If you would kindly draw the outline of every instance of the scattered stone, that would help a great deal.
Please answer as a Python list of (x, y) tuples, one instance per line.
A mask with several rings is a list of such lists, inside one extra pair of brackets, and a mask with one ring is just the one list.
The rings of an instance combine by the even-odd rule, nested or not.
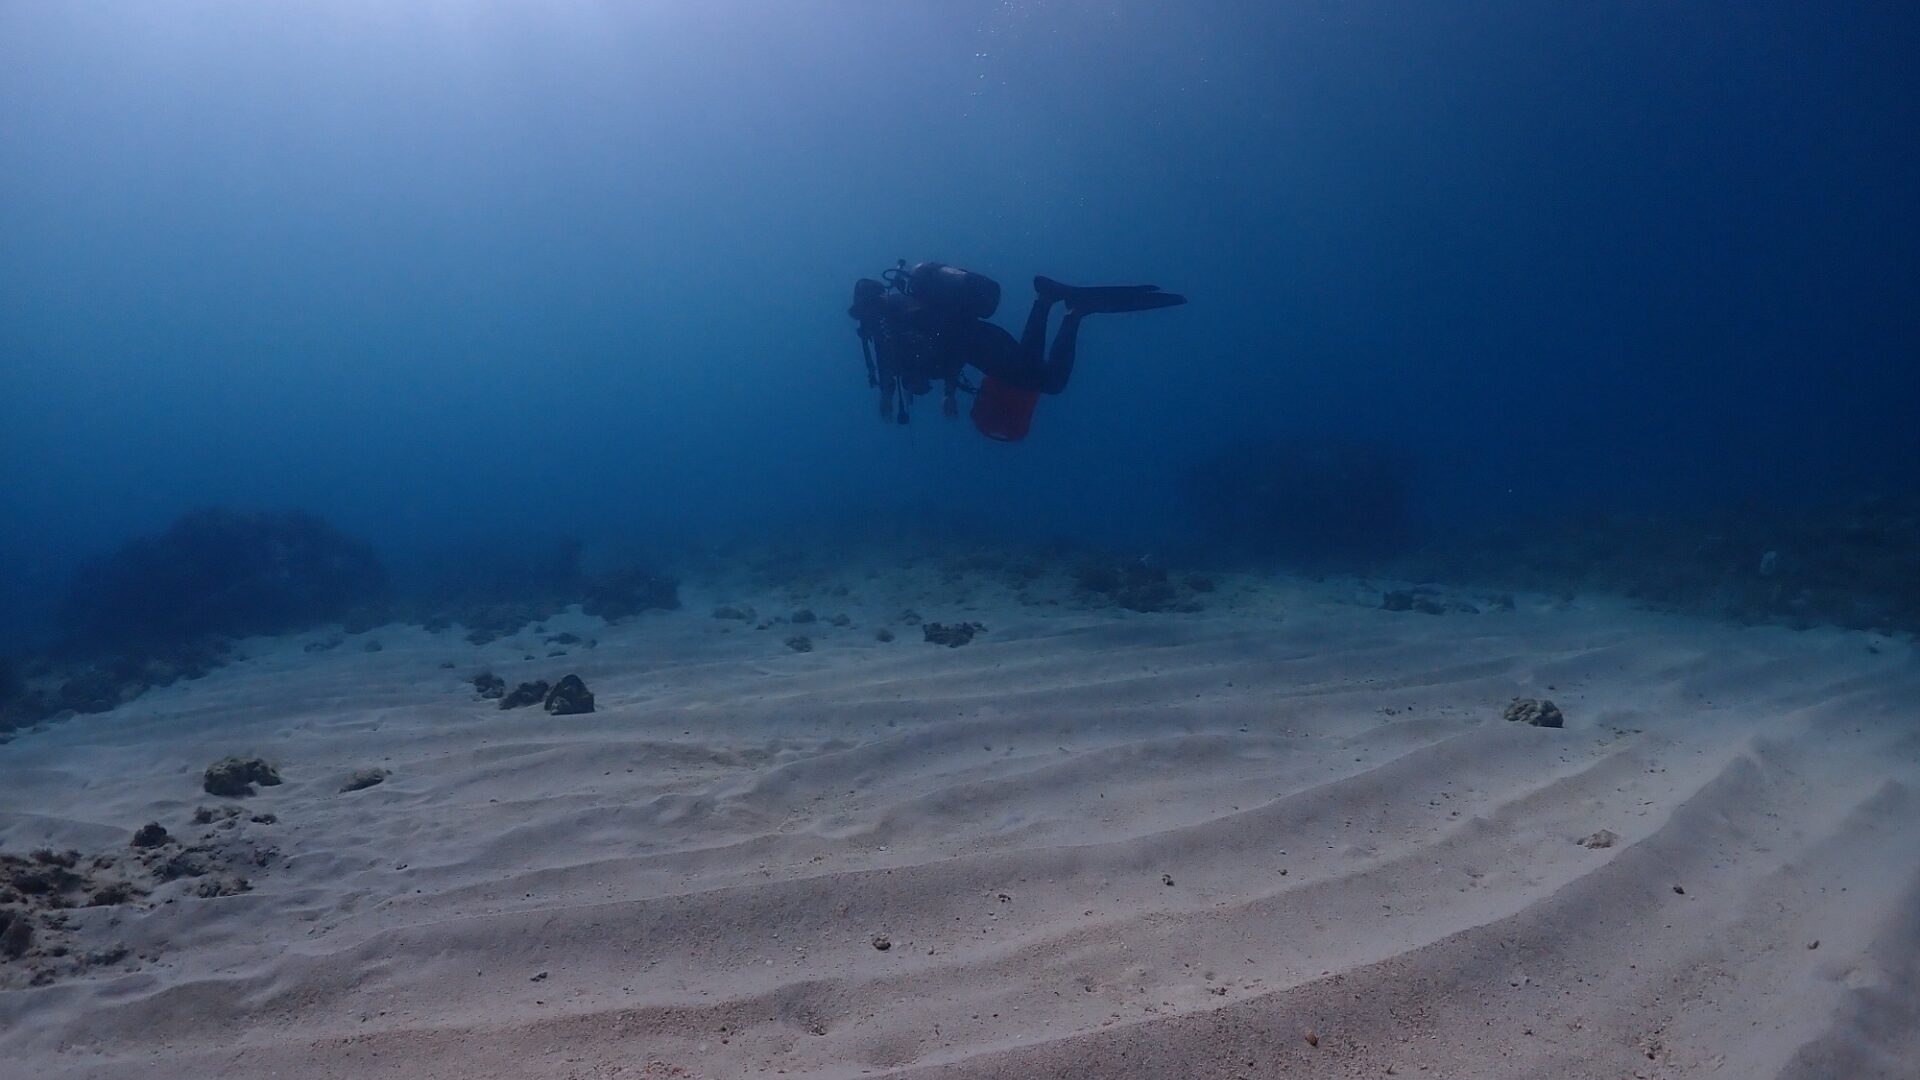
[(345, 642), (344, 637), (336, 635), (320, 640), (307, 642), (303, 647), (304, 653), (313, 654), (332, 650)]
[[(37, 850), (24, 857), (0, 853), (0, 961), (26, 959), (31, 967), (0, 964), (0, 988), (48, 984), (64, 977), (83, 973), (92, 965), (121, 963), (129, 955), (124, 946), (111, 945), (102, 950), (82, 952), (75, 933), (111, 929), (118, 919), (95, 920), (89, 923), (68, 918), (68, 909), (122, 906), (147, 895), (152, 888), (183, 878), (192, 879), (192, 886), (170, 899), (232, 895), (250, 888), (245, 872), (270, 866), (278, 856), (277, 850), (252, 844), (236, 833), (185, 848), (157, 822), (138, 830), (132, 849), (108, 850), (86, 855), (78, 851)], [(207, 809), (208, 821), (222, 816)]]
[(889, 643), (895, 640), (895, 633), (889, 628), (882, 628), (876, 632), (876, 640), (883, 643)]
[(809, 608), (802, 608), (793, 612), (789, 620), (796, 625), (810, 624), (817, 621), (817, 615)]
[(1193, 612), (1201, 610), (1201, 605), (1192, 598), (1191, 589), (1184, 589), (1170, 578), (1166, 570), (1143, 559), (1130, 560), (1111, 557), (1089, 557), (1081, 562), (1072, 573), (1075, 585), (1083, 602), (1104, 606), (1114, 606), (1141, 613), (1176, 612)]
[(276, 769), (261, 758), (241, 759), (237, 757), (228, 757), (209, 766), (204, 774), (203, 785), (205, 791), (216, 796), (238, 798), (256, 794), (254, 785), (275, 786), (283, 783)]
[(546, 643), (550, 644), (567, 645), (579, 644), (582, 640), (578, 635), (571, 632), (564, 632), (546, 638)]
[(548, 695), (550, 688), (549, 684), (542, 679), (528, 682), (524, 682), (501, 698), (499, 706), (503, 710), (530, 706), (543, 703)]
[(544, 699), (544, 709), (552, 715), (576, 715), (595, 712), (595, 697), (576, 674), (568, 674), (557, 683)]
[(1175, 882), (1173, 878), (1170, 874), (1163, 873), (1162, 877), (1163, 885), (1170, 887), (1174, 886)]
[(540, 982), (545, 980), (549, 977), (549, 973), (546, 971), (541, 971), (532, 976), (529, 981), (534, 982)]
[(193, 891), (195, 896), (202, 899), (210, 899), (241, 894), (251, 891), (252, 886), (246, 878), (242, 877), (220, 875), (222, 876), (208, 876), (196, 884)]
[(912, 609), (904, 609), (899, 620), (909, 625), (919, 625), (922, 621), (921, 615)]
[(830, 621), (833, 626), (843, 628), (851, 625), (851, 620), (849, 616), (843, 613), (834, 615)]
[(795, 635), (788, 637), (785, 641), (785, 645), (793, 651), (803, 653), (813, 651), (813, 641), (805, 635)]
[(964, 622), (952, 624), (937, 623), (928, 623), (923, 626), (923, 635), (926, 642), (955, 648), (968, 644), (977, 633), (986, 631), (987, 627), (977, 622)]
[(1810, 950), (1818, 949), (1820, 943), (1820, 939), (1814, 939), (1807, 944), (1807, 948)]
[(382, 783), (391, 773), (386, 769), (376, 767), (356, 771), (340, 790), (342, 794), (362, 790)]
[(112, 882), (94, 888), (87, 895), (83, 905), (89, 907), (114, 906), (127, 903), (140, 894), (127, 882)]
[(166, 829), (157, 822), (150, 822), (137, 830), (132, 839), (131, 846), (136, 849), (146, 849), (158, 847), (170, 843), (173, 839)]
[(1381, 606), (1384, 611), (1412, 611), (1433, 615), (1441, 615), (1446, 613), (1447, 608), (1424, 590), (1416, 588), (1412, 590), (1392, 590), (1383, 594)]
[(1672, 891), (1676, 894), (1681, 895), (1685, 895), (1685, 891), (1682, 885), (1676, 884), (1672, 886)]
[(1579, 841), (1582, 846), (1591, 849), (1600, 849), (1611, 848), (1619, 839), (1618, 835), (1609, 830), (1602, 829)]
[(1535, 727), (1564, 728), (1564, 717), (1553, 701), (1524, 698), (1514, 698), (1503, 712), (1503, 718), (1509, 721), (1523, 721)]
[(0, 909), (0, 954), (10, 959), (18, 959), (24, 956), (31, 947), (34, 934), (34, 927), (30, 915), (22, 910), (10, 909)]
[(504, 697), (507, 688), (504, 680), (489, 671), (485, 671), (473, 676), (472, 681), (482, 699), (495, 700)]
[(257, 824), (269, 825), (276, 824), (278, 819), (276, 815), (269, 813), (252, 815), (249, 819), (250, 821)]
[(872, 942), (872, 946), (879, 951), (888, 951), (892, 946), (890, 939), (886, 934), (878, 934), (873, 937)]
[(756, 611), (749, 605), (722, 605), (715, 608), (712, 613), (712, 617), (716, 619), (739, 621), (753, 621), (756, 617)]

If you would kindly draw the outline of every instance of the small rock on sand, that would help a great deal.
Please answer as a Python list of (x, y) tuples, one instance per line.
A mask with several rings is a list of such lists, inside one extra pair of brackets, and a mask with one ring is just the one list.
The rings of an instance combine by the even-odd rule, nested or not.
[(1591, 849), (1602, 849), (1612, 847), (1619, 839), (1618, 835), (1609, 830), (1602, 829), (1582, 839), (1579, 843), (1584, 847)]
[(890, 949), (892, 945), (889, 937), (884, 934), (874, 935), (872, 942), (872, 946), (877, 950), (882, 951), (886, 951)]
[(595, 697), (577, 675), (568, 674), (559, 681), (545, 698), (544, 707), (548, 713), (556, 715), (575, 715), (591, 713), (595, 711)]
[(1503, 712), (1504, 719), (1511, 721), (1523, 721), (1533, 726), (1553, 728), (1562, 728), (1564, 724), (1564, 717), (1556, 705), (1550, 700), (1542, 700), (1526, 698), (1514, 698)]
[(255, 794), (255, 785), (272, 786), (281, 784), (282, 780), (274, 767), (260, 758), (245, 759), (228, 757), (207, 767), (203, 780), (203, 788), (207, 793), (223, 797), (243, 797)]
[(490, 672), (482, 672), (472, 677), (472, 681), (482, 699), (496, 700), (501, 698), (505, 695), (507, 688), (504, 680)]
[(132, 838), (131, 846), (137, 849), (142, 849), (158, 847), (168, 843), (173, 839), (166, 829), (157, 822), (151, 822), (138, 829)]
[(923, 625), (923, 635), (926, 642), (943, 645), (956, 648), (969, 643), (977, 633), (986, 631), (986, 626), (976, 622), (964, 622), (952, 624), (945, 624), (936, 622)]
[(509, 709), (531, 706), (544, 702), (550, 689), (550, 685), (542, 679), (529, 682), (524, 682), (500, 699), (499, 709)]

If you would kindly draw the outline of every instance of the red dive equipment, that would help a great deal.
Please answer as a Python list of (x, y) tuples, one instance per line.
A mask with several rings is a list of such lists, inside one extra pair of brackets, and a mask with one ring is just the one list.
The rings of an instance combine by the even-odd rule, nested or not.
[(986, 376), (982, 380), (969, 415), (974, 425), (984, 436), (998, 441), (1013, 442), (1021, 440), (1028, 434), (1039, 395), (1039, 391), (1021, 388), (991, 376)]

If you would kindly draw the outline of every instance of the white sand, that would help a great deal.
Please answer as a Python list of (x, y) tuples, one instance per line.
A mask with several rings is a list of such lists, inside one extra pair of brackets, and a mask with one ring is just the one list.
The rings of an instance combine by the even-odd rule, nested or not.
[[(0, 747), (0, 848), (124, 849), (132, 828), (153, 819), (190, 838), (203, 766), (231, 752), (268, 756), (289, 781), (246, 802), (280, 820), (234, 831), (280, 852), (247, 895), (201, 900), (178, 881), (136, 906), (75, 912), (75, 941), (90, 949), (122, 941), (149, 955), (50, 986), (0, 991), (0, 1073), (8, 1077), (1386, 1077), (1920, 1077), (1920, 663), (1911, 644), (1852, 632), (1743, 629), (1600, 606), (1437, 617), (1369, 609), (1290, 585), (1227, 592), (1203, 615), (1152, 615), (1019, 606), (983, 585), (968, 608), (933, 587), (853, 579), (853, 596), (810, 601), (853, 627), (809, 626), (817, 650), (797, 655), (780, 644), (794, 627), (760, 630), (708, 616), (719, 600), (787, 611), (774, 596), (687, 589), (688, 609), (610, 628), (575, 614), (547, 624), (600, 640), (561, 659), (520, 660), (535, 634), (476, 648), (450, 633), (390, 626), (313, 655), (297, 640), (248, 643), (248, 661)], [(486, 665), (509, 679), (579, 672), (600, 699), (591, 717), (497, 710), (461, 680)], [(958, 650), (873, 634), (908, 602), (933, 619), (979, 618), (990, 631)], [(1499, 718), (1514, 695), (1555, 699), (1568, 728), (1532, 729)], [(380, 787), (338, 794), (350, 772), (374, 764), (393, 770)], [(1576, 842), (1602, 828), (1619, 834), (1611, 849)]]

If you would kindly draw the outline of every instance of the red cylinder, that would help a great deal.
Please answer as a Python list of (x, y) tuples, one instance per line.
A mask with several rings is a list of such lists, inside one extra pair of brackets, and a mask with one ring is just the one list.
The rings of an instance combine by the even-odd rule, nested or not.
[(982, 381), (970, 412), (970, 419), (981, 433), (991, 439), (1010, 442), (1022, 440), (1028, 433), (1039, 395), (1038, 391), (1017, 387), (987, 375)]

